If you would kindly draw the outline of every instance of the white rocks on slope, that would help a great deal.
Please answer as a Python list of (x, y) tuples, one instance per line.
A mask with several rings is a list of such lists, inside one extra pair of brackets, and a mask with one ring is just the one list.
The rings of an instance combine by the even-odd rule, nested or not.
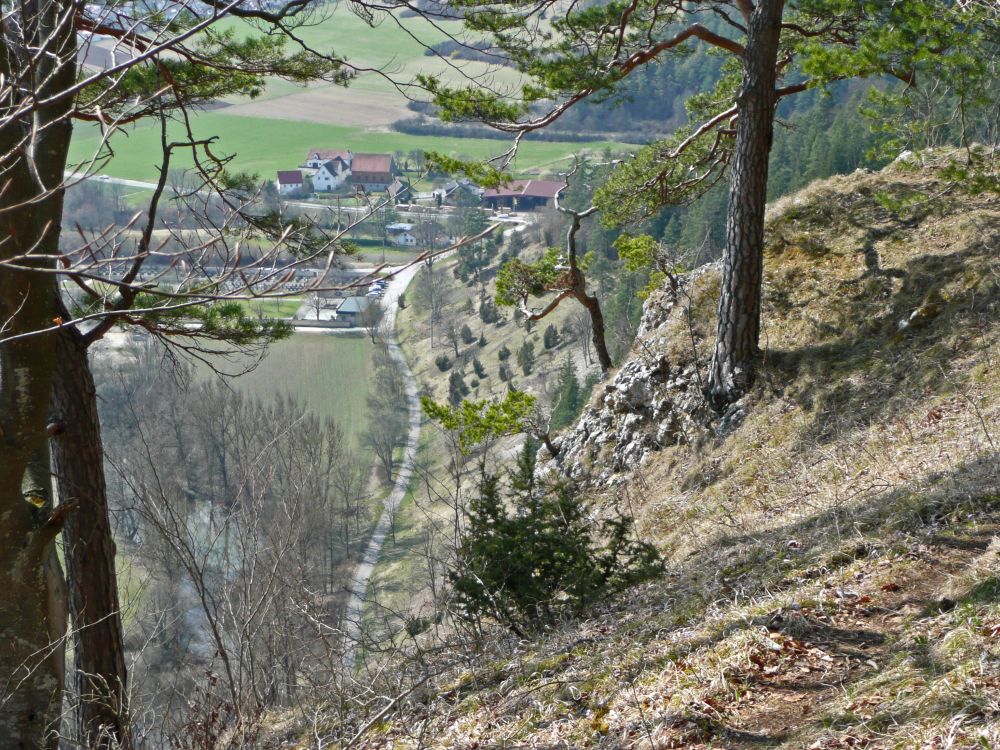
[[(541, 467), (542, 473), (556, 473), (599, 487), (609, 487), (623, 482), (626, 474), (639, 466), (648, 456), (665, 447), (700, 439), (710, 434), (710, 426), (719, 418), (707, 409), (695, 365), (689, 362), (671, 364), (663, 352), (666, 339), (660, 329), (667, 323), (679, 302), (664, 293), (652, 295), (645, 305), (636, 346), (632, 355), (603, 387), (603, 396), (598, 405), (586, 409), (578, 421), (561, 439), (559, 455)], [(734, 428), (742, 417), (735, 410), (726, 424), (726, 431)], [(699, 268), (685, 283), (718, 267), (713, 265)]]

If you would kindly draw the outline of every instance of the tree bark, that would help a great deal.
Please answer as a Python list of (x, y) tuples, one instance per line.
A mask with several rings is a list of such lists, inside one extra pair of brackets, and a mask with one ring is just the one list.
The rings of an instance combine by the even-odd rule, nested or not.
[[(6, 746), (32, 750), (56, 747), (51, 733), (58, 728), (64, 674), (65, 586), (54, 545), (63, 517), (53, 511), (45, 430), (49, 387), (53, 364), (51, 334), (34, 339), (0, 343), (0, 514), (4, 520), (0, 527), (0, 734)], [(13, 284), (0, 281), (0, 298), (24, 300), (24, 305), (11, 326), (11, 333), (39, 328), (42, 323), (27, 311), (41, 306), (35, 298), (55, 291), (43, 284)], [(0, 316), (9, 321), (9, 306), (0, 304)]]
[(722, 280), (718, 311), (717, 338), (709, 375), (708, 390), (710, 400), (720, 408), (740, 398), (752, 382), (754, 365), (759, 349), (764, 228), (769, 155), (772, 143), (775, 102), (776, 66), (784, 0), (758, 0), (750, 18), (743, 60), (743, 81), (736, 100), (738, 116), (735, 148), (731, 168), (730, 202), (723, 259)]
[[(53, 511), (46, 428), (51, 384), (55, 362), (55, 336), (51, 333), (14, 338), (51, 327), (57, 287), (52, 258), (58, 254), (63, 197), (63, 179), (71, 133), (71, 97), (59, 95), (76, 81), (76, 40), (68, 5), (27, 2), (5, 8), (0, 35), (0, 73), (5, 81), (0, 97), (0, 353), (0, 635), (0, 740), (4, 746), (24, 750), (46, 750), (57, 745), (53, 735), (59, 725), (64, 675), (65, 587), (54, 543), (64, 520), (66, 507)], [(15, 258), (23, 270), (1, 265)]]
[[(593, 345), (602, 371), (602, 375), (606, 375), (612, 366), (612, 361), (606, 345), (604, 319), (599, 300), (595, 295), (587, 295), (585, 291), (579, 292), (575, 295), (580, 303), (586, 308), (590, 316), (591, 321)], [(582, 286), (585, 290), (585, 281)]]
[(56, 347), (56, 369), (51, 392), (51, 414), (61, 425), (52, 442), (53, 468), (61, 504), (72, 504), (76, 509), (68, 517), (62, 534), (69, 587), (69, 600), (74, 643), (74, 679), (78, 702), (75, 708), (77, 739), (90, 750), (131, 747), (127, 700), (127, 675), (115, 562), (116, 549), (110, 524), (103, 461), (103, 448), (96, 390), (89, 365), (86, 341), (74, 327), (60, 331)]

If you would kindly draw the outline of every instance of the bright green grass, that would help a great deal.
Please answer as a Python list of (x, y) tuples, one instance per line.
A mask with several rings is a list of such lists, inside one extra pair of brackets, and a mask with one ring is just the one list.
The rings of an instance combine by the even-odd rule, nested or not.
[[(294, 168), (300, 164), (310, 148), (350, 148), (356, 152), (385, 152), (419, 150), (434, 150), (461, 157), (479, 159), (497, 155), (507, 148), (507, 141), (406, 135), (392, 132), (367, 132), (361, 128), (271, 119), (234, 116), (215, 112), (202, 112), (195, 119), (196, 137), (218, 136), (217, 144), (211, 148), (215, 154), (238, 154), (229, 169), (256, 173), (263, 178), (272, 178), (277, 170)], [(160, 138), (158, 127), (151, 123), (144, 123), (112, 139), (115, 156), (101, 171), (120, 178), (155, 181)], [(515, 173), (533, 169), (552, 168), (575, 153), (585, 150), (596, 152), (605, 148), (620, 149), (620, 144), (604, 142), (573, 143), (530, 141), (521, 145), (514, 167)], [(96, 127), (78, 126), (71, 150), (71, 162), (90, 158), (100, 143), (100, 133)], [(192, 164), (189, 152), (177, 152), (172, 163), (178, 169), (189, 168)], [(173, 137), (181, 138), (178, 128)]]
[(254, 315), (272, 318), (291, 318), (301, 305), (302, 299), (298, 298), (279, 298), (273, 299), (241, 300), (240, 304), (250, 313)]
[[(310, 24), (296, 30), (296, 35), (312, 48), (348, 61), (349, 65), (358, 68), (379, 68), (389, 74), (413, 61), (424, 57), (424, 47), (442, 41), (451, 35), (461, 38), (469, 38), (463, 33), (461, 21), (452, 20), (435, 20), (434, 24), (421, 17), (402, 18), (387, 14), (378, 14), (371, 26), (351, 11), (346, 3), (337, 3), (319, 12)], [(228, 19), (218, 24), (218, 28), (234, 28), (239, 36), (256, 33), (250, 23), (236, 19)], [(296, 46), (289, 43), (287, 49), (292, 52)]]

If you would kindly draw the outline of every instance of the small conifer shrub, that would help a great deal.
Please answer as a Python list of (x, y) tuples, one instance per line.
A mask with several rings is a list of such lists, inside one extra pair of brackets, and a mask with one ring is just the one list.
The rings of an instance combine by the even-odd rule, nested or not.
[(522, 636), (566, 616), (576, 616), (614, 592), (658, 576), (663, 570), (662, 558), (653, 546), (635, 538), (632, 518), (618, 514), (595, 522), (590, 515), (590, 508), (572, 484), (541, 487), (535, 477), (536, 441), (528, 440), (505, 489), (498, 475), (486, 476), (468, 510), (468, 522), (457, 551), (457, 564), (449, 574), (458, 613), (473, 622), (492, 618)]

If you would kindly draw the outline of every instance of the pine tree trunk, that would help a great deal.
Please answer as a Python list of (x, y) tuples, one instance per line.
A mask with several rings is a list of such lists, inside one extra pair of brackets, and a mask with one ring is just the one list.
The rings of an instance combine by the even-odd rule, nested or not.
[(79, 702), (75, 711), (77, 738), (90, 750), (130, 746), (127, 700), (127, 676), (115, 563), (116, 549), (110, 524), (103, 461), (103, 449), (96, 391), (89, 365), (86, 343), (75, 328), (61, 331), (56, 347), (56, 368), (51, 395), (51, 414), (62, 426), (52, 442), (53, 468), (61, 503), (76, 506), (64, 525), (63, 540), (69, 587), (69, 599), (74, 642), (74, 681)]
[(577, 297), (588, 311), (591, 319), (592, 337), (593, 343), (603, 375), (607, 374), (612, 367), (612, 361), (606, 343), (604, 317), (598, 298), (584, 293)]
[[(59, 724), (64, 673), (66, 612), (65, 587), (55, 549), (60, 517), (53, 511), (45, 427), (53, 362), (51, 334), (14, 342), (0, 342), (0, 515), (4, 519), (0, 527), (0, 736), (3, 746), (37, 750), (56, 747), (52, 734)], [(0, 318), (13, 321), (8, 329), (9, 335), (39, 329), (48, 318), (31, 314), (49, 306), (55, 286), (28, 279), (21, 285), (5, 271), (0, 279)], [(24, 303), (14, 316), (7, 301), (19, 300)]]
[(709, 378), (709, 397), (718, 408), (739, 399), (752, 382), (754, 365), (759, 345), (763, 259), (764, 223), (769, 156), (773, 137), (777, 53), (784, 0), (759, 0), (751, 16), (743, 59), (743, 82), (737, 97), (738, 115), (735, 151), (732, 159), (729, 214), (727, 223), (718, 318), (717, 338)]

